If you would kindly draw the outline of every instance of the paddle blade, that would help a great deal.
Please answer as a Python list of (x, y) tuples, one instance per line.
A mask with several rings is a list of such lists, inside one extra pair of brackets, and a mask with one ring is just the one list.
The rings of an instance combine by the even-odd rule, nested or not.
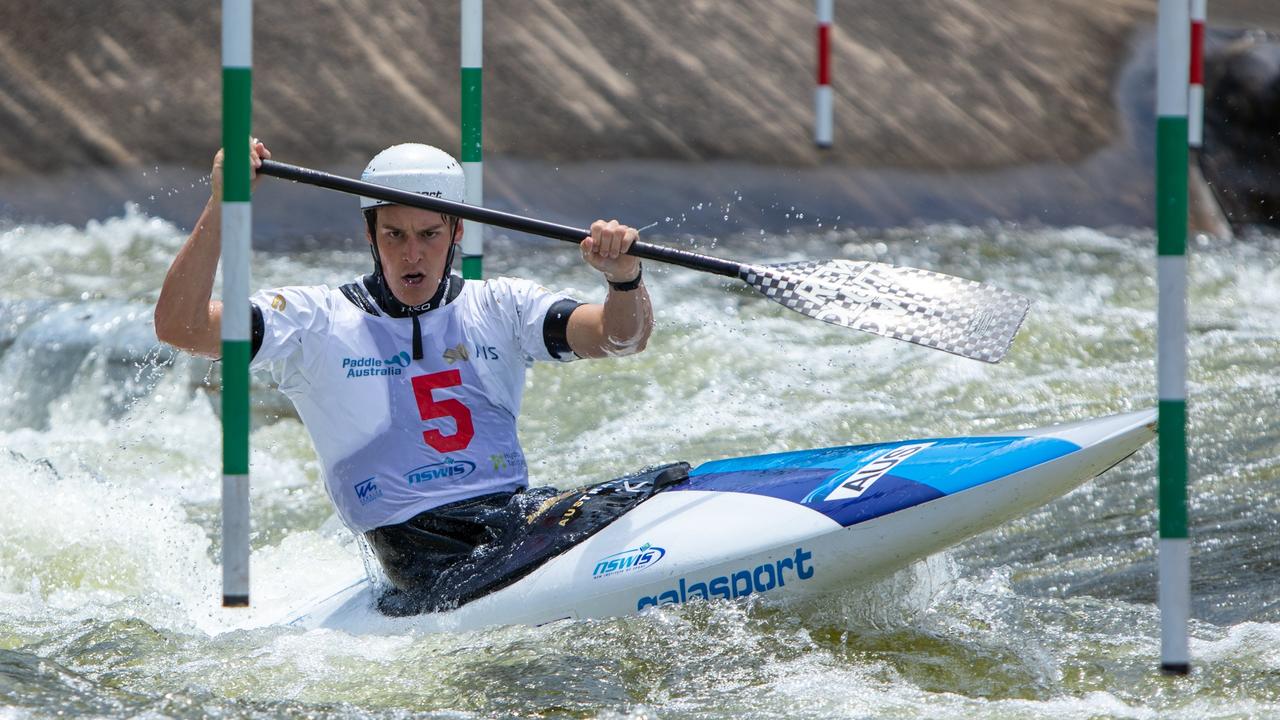
[(744, 267), (741, 277), (767, 297), (795, 311), (823, 321), (905, 341), (993, 364), (1003, 359), (1031, 304), (1027, 298), (1000, 288), (934, 272), (880, 263), (836, 259)]

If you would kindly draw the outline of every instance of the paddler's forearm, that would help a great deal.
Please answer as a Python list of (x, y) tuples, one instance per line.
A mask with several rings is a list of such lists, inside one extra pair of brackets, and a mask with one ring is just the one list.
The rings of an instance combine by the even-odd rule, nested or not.
[(654, 325), (653, 312), (649, 295), (642, 282), (639, 287), (626, 291), (610, 288), (603, 304), (603, 318), (604, 334), (610, 355), (627, 355), (639, 352), (644, 349)]
[(191, 234), (177, 254), (165, 278), (156, 307), (155, 322), (157, 337), (162, 341), (192, 353), (213, 357), (220, 356), (220, 303), (210, 302), (220, 253), (221, 203), (215, 193), (206, 205)]

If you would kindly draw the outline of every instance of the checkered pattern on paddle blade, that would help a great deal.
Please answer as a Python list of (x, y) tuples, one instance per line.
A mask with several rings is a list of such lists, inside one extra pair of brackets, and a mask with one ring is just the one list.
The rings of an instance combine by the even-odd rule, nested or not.
[(969, 358), (995, 363), (1003, 359), (1029, 308), (1030, 300), (1007, 290), (956, 277), (918, 269), (871, 262), (836, 259), (743, 267), (742, 278), (764, 295), (797, 312), (828, 322), (941, 350)]

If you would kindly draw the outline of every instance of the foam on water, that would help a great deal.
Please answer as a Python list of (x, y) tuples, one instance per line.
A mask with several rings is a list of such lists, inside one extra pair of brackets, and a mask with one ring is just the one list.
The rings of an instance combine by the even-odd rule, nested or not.
[[(207, 554), (209, 540), (202, 529), (188, 521), (180, 502), (98, 477), (85, 469), (57, 470), (55, 466), (32, 460), (12, 451), (0, 456), (0, 494), (18, 500), (0, 522), (0, 590), (15, 594), (24, 592), (46, 604), (46, 610), (63, 611), (84, 620), (117, 605), (128, 615), (147, 609), (148, 622), (169, 626), (185, 627), (185, 611), (177, 608), (215, 590), (209, 583), (215, 569)], [(96, 612), (85, 614), (86, 604)]]
[[(1213, 580), (1200, 588), (1191, 646), (1197, 673), (1177, 682), (1157, 677), (1159, 618), (1154, 603), (1154, 454), (1150, 449), (1060, 501), (876, 584), (797, 608), (705, 603), (615, 620), (388, 638), (262, 625), (362, 569), (360, 552), (331, 515), (305, 431), (292, 416), (254, 426), (252, 610), (218, 608), (219, 422), (201, 384), (210, 363), (156, 355), (131, 367), (137, 392), (103, 392), (121, 382), (101, 339), (75, 360), (67, 387), (44, 397), (40, 421), (0, 424), (0, 493), (10, 505), (0, 517), (0, 662), (15, 684), (0, 687), (2, 716), (71, 706), (72, 714), (394, 716), (423, 711), (450, 717), (526, 714), (587, 717), (1247, 717), (1279, 714), (1280, 608), (1273, 600), (1280, 519), (1256, 501), (1280, 488), (1280, 438), (1275, 360), (1280, 354), (1280, 271), (1275, 240), (1199, 246), (1192, 267), (1192, 413), (1197, 576)], [(1037, 301), (1007, 360), (994, 367), (804, 319), (726, 281), (683, 270), (645, 266), (660, 326), (647, 352), (629, 360), (535, 367), (520, 425), (535, 482), (569, 486), (675, 458), (689, 460), (903, 437), (978, 432), (1064, 421), (1149, 406), (1154, 403), (1154, 257), (1150, 232), (932, 226), (878, 233), (839, 231), (720, 239), (724, 256), (767, 261), (838, 255), (922, 267), (983, 280), (1031, 295)], [(45, 298), (150, 303), (182, 231), (133, 211), (85, 228), (30, 226), (2, 231), (1, 301)], [(255, 257), (256, 285), (343, 281), (368, 267), (363, 251)], [(505, 253), (494, 244), (494, 268), (599, 300), (601, 283), (561, 253)], [(0, 378), (25, 361), (11, 351), (0, 356)]]
[(145, 216), (135, 204), (125, 206), (123, 215), (101, 221), (91, 221), (82, 228), (66, 225), (36, 225), (0, 226), (0, 256), (6, 259), (0, 269), (0, 286), (5, 287), (5, 299), (26, 298), (54, 299), (131, 298), (158, 294), (159, 285), (183, 238), (172, 225), (162, 220)]

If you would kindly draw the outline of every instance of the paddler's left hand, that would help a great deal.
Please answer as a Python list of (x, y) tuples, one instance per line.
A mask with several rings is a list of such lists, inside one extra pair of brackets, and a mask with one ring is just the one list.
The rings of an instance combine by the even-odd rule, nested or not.
[(615, 220), (608, 221), (598, 220), (591, 224), (591, 235), (583, 240), (580, 247), (583, 258), (593, 267), (605, 275), (606, 280), (617, 283), (632, 281), (640, 272), (640, 258), (624, 254), (638, 238), (638, 231)]

